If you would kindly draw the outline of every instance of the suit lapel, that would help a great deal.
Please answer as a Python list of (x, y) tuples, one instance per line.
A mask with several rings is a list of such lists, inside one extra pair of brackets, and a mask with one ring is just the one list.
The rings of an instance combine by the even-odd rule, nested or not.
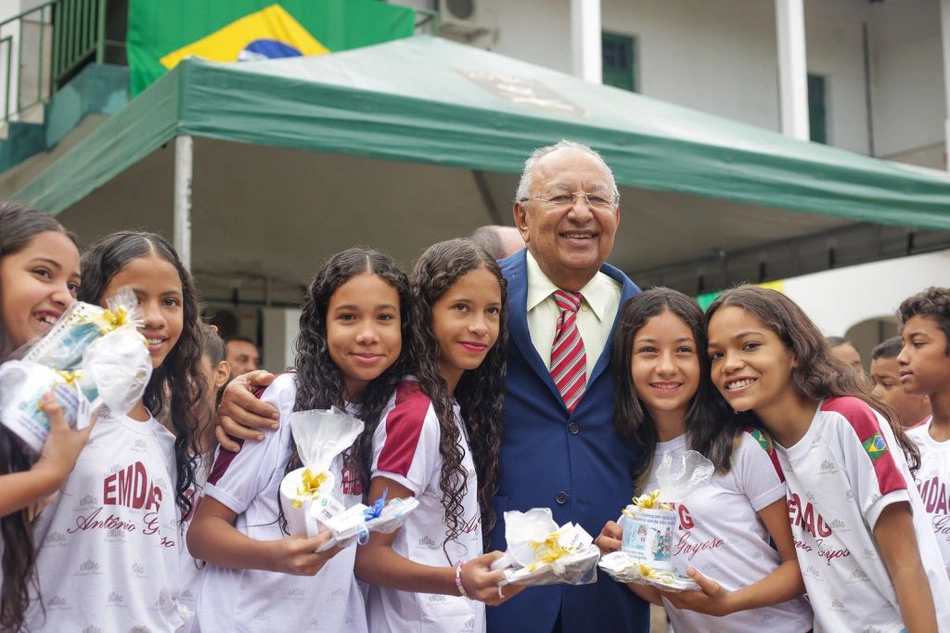
[(509, 292), (509, 318), (508, 322), (510, 338), (528, 365), (544, 382), (560, 404), (566, 409), (563, 400), (551, 375), (537, 351), (531, 338), (527, 323), (527, 279), (526, 250), (516, 255), (518, 259), (508, 270)]

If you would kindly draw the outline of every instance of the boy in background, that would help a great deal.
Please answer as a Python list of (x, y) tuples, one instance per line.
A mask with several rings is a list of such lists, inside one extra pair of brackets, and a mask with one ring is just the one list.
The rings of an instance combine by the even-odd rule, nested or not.
[(873, 393), (891, 407), (899, 416), (902, 425), (905, 429), (916, 425), (932, 414), (928, 395), (910, 394), (905, 391), (900, 382), (900, 369), (897, 358), (901, 351), (903, 344), (901, 336), (895, 336), (874, 347), (871, 353), (871, 363), (870, 367), (871, 379), (874, 385)]

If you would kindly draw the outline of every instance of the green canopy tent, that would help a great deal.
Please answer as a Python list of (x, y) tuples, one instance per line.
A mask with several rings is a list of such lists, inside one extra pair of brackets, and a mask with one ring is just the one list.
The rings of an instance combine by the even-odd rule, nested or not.
[(944, 174), (890, 163), (729, 121), (437, 38), (418, 36), (366, 48), (318, 57), (226, 64), (185, 60), (24, 187), (14, 196), (55, 213), (87, 239), (123, 226), (149, 227), (193, 241), (192, 266), (207, 296), (226, 293), (251, 279), (259, 279), (269, 300), (296, 302), (300, 287), (324, 256), (358, 241), (382, 248), (407, 263), (433, 241), (466, 234), (483, 223), (511, 223), (511, 200), (523, 162), (533, 149), (566, 138), (589, 144), (604, 155), (621, 187), (621, 225), (611, 260), (642, 284), (663, 283), (695, 292), (746, 279), (754, 282), (950, 244), (950, 180)]

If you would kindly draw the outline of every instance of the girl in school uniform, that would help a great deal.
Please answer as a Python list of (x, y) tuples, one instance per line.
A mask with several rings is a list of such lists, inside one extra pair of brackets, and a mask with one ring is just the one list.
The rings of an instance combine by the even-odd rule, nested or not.
[[(75, 300), (80, 280), (80, 255), (73, 236), (50, 215), (23, 205), (0, 201), (0, 362), (4, 361), (10, 353), (49, 331), (55, 322)], [(81, 431), (72, 431), (65, 422), (61, 407), (50, 393), (42, 403), (51, 422), (50, 434), (39, 458), (32, 465), (17, 436), (0, 424), (0, 558), (2, 565), (0, 580), (0, 630), (18, 630), (22, 625), (29, 598), (29, 584), (35, 559), (29, 513), (25, 508), (53, 494), (65, 481), (91, 431), (91, 426)]]
[(706, 310), (712, 381), (733, 409), (748, 413), (771, 434), (788, 486), (788, 516), (807, 593), (815, 614), (816, 631), (878, 630), (883, 631), (950, 631), (950, 587), (928, 519), (914, 485), (905, 452), (916, 468), (917, 454), (883, 404), (873, 399), (867, 386), (843, 363), (833, 360), (821, 332), (795, 303), (777, 291), (746, 285), (723, 293)]
[[(656, 470), (667, 451), (676, 458), (691, 449), (704, 454), (717, 468), (710, 482), (676, 504), (679, 530), (670, 552), (706, 591), (664, 593), (642, 585), (628, 585), (641, 598), (664, 606), (676, 633), (721, 631), (755, 633), (767, 626), (774, 633), (803, 633), (812, 629), (812, 611), (801, 596), (804, 589), (787, 518), (784, 480), (768, 436), (757, 429), (746, 429), (722, 403), (710, 382), (703, 313), (694, 300), (672, 289), (653, 288), (638, 295), (624, 304), (612, 345), (612, 364), (629, 369), (617, 375), (615, 424), (619, 433), (642, 445), (645, 458), (635, 476), (638, 495), (659, 489)], [(616, 522), (608, 522), (596, 543), (606, 552), (621, 549), (622, 531)]]
[[(194, 484), (190, 492), (193, 506), (191, 512), (182, 519), (180, 530), (183, 538), (187, 532), (201, 498), (210, 470), (216, 444), (214, 433), (214, 414), (218, 395), (230, 377), (230, 365), (225, 358), (225, 344), (214, 326), (201, 322), (199, 326), (202, 347), (201, 370), (204, 383), (204, 401), (201, 408), (201, 421), (197, 435), (198, 452), (193, 458), (195, 462), (195, 473)], [(186, 547), (181, 547), (181, 592), (179, 596), (179, 603), (189, 622), (193, 625), (197, 604), (197, 597), (204, 567), (203, 561), (195, 560)], [(184, 630), (193, 630), (190, 625)]]
[[(198, 599), (198, 624), (202, 633), (238, 631), (366, 631), (365, 605), (353, 573), (356, 545), (321, 553), (314, 552), (331, 536), (327, 531), (309, 539), (304, 535), (289, 535), (279, 499), (279, 485), (286, 473), (300, 466), (288, 418), (292, 412), (335, 407), (366, 420), (378, 420), (404, 370), (404, 341), (408, 332), (409, 282), (392, 258), (371, 250), (352, 248), (331, 257), (317, 273), (305, 297), (297, 346), (296, 371), (278, 376), (262, 394), (261, 400), (279, 409), (282, 423), (279, 430), (266, 432), (263, 442), (246, 442), (237, 454), (220, 448), (187, 537), (193, 556), (206, 561)], [(334, 459), (330, 469), (339, 485), (334, 495), (348, 508), (362, 501), (371, 448), (372, 426), (368, 425), (353, 447)]]
[(399, 385), (376, 430), (373, 443), (373, 467), (368, 499), (417, 497), (420, 505), (394, 534), (372, 534), (369, 543), (357, 551), (356, 572), (360, 579), (371, 584), (368, 601), (370, 631), (376, 633), (414, 630), (453, 633), (485, 631), (484, 604), (497, 604), (518, 591), (517, 587), (498, 587), (504, 573), (488, 569), (500, 552), (483, 554), (483, 534), (494, 522), (490, 500), (496, 486), (506, 347), (506, 284), (497, 264), (484, 250), (467, 240), (452, 240), (431, 246), (417, 261), (413, 276), (413, 375)]
[[(36, 580), (43, 602), (32, 601), (25, 623), (29, 631), (101, 630), (106, 631), (150, 630), (177, 631), (185, 623), (178, 610), (179, 576), (180, 518), (191, 509), (188, 492), (193, 482), (192, 446), (196, 423), (193, 413), (201, 398), (200, 347), (198, 336), (198, 306), (190, 277), (174, 250), (160, 235), (120, 231), (91, 246), (82, 259), (83, 282), (78, 299), (101, 305), (121, 288), (130, 287), (138, 300), (144, 324), (140, 331), (146, 339), (154, 370), (142, 398), (125, 417), (103, 414), (96, 424), (69, 477), (54, 501), (42, 511), (36, 524), (35, 541), (37, 549)], [(158, 419), (165, 419), (172, 430), (166, 429)]]

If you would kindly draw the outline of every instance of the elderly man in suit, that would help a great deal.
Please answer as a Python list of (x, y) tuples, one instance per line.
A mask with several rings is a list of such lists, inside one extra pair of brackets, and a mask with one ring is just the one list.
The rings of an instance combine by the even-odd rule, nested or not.
[[(631, 498), (633, 487), (630, 472), (636, 449), (616, 435), (612, 426), (614, 373), (630, 369), (609, 366), (610, 341), (621, 304), (640, 291), (621, 271), (605, 263), (611, 251), (620, 218), (618, 190), (610, 169), (600, 155), (584, 145), (564, 141), (535, 151), (526, 162), (513, 209), (515, 222), (528, 248), (501, 262), (509, 287), (509, 353), (500, 480), (495, 502), (499, 520), (505, 511), (549, 506), (558, 525), (574, 521), (596, 536), (607, 521), (615, 519)], [(649, 626), (648, 604), (602, 573), (597, 584), (578, 586), (554, 585), (534, 588), (488, 612), (488, 633), (522, 633), (526, 631), (645, 632)], [(505, 550), (504, 521), (499, 521), (490, 535), (492, 549)]]
[[(621, 304), (640, 291), (620, 270), (606, 264), (620, 219), (619, 194), (611, 171), (601, 156), (585, 145), (563, 141), (537, 150), (527, 159), (514, 204), (514, 221), (527, 247), (500, 263), (508, 281), (510, 338), (500, 478), (495, 504), (499, 520), (490, 535), (491, 549), (506, 550), (503, 512), (549, 506), (558, 525), (571, 521), (596, 536), (607, 521), (616, 519), (633, 494), (632, 464), (638, 456), (633, 446), (616, 435), (612, 426), (614, 373), (630, 368), (609, 366), (610, 343)], [(596, 584), (577, 586), (555, 585), (533, 588), (488, 611), (488, 633), (582, 632), (599, 633), (646, 633), (649, 627), (649, 606), (620, 584), (602, 574)], [(231, 383), (219, 410), (218, 438), (227, 449), (240, 450), (226, 432), (245, 439), (262, 439), (256, 429), (276, 424), (275, 412), (252, 397), (248, 390), (269, 383), (271, 375), (256, 371)]]

